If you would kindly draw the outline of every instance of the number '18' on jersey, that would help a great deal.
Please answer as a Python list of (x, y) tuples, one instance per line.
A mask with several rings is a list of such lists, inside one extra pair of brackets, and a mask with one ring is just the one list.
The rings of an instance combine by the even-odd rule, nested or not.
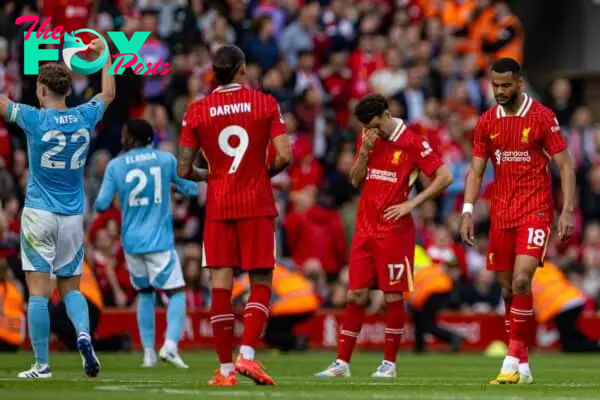
[(214, 220), (225, 220), (267, 216), (275, 216), (276, 212), (266, 159), (269, 141), (287, 131), (276, 100), (270, 95), (235, 84), (220, 87), (204, 98), (191, 105), (186, 112), (182, 126), (181, 147), (200, 148), (209, 165), (206, 218)]

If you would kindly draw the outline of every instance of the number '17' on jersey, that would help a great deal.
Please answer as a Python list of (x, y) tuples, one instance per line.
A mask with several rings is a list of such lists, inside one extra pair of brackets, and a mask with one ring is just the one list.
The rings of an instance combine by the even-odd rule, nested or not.
[(272, 139), (287, 132), (276, 100), (270, 95), (235, 84), (231, 84), (217, 89), (188, 108), (182, 125), (181, 146), (200, 149), (209, 166), (206, 219), (223, 220), (268, 216), (275, 216), (276, 212), (266, 160), (268, 145)]

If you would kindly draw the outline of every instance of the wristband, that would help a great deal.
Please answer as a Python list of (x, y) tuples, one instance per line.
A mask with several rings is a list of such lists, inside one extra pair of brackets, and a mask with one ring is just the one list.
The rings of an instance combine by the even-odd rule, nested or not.
[(473, 214), (474, 207), (472, 203), (464, 203), (463, 205), (462, 214)]

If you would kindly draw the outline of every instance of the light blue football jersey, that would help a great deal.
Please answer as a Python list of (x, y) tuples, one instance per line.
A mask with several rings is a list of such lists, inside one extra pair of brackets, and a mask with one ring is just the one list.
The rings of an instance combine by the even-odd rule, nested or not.
[(64, 215), (75, 215), (82, 214), (84, 210), (84, 168), (88, 153), (91, 133), (102, 118), (104, 111), (104, 101), (94, 97), (91, 101), (74, 108), (69, 108), (63, 111), (55, 109), (39, 109), (19, 103), (10, 103), (8, 109), (9, 121), (14, 122), (24, 130), (27, 140), (29, 163), (29, 172), (25, 206)]
[(100, 191), (95, 203), (95, 210), (104, 211), (110, 207), (115, 193), (118, 194), (122, 218), (121, 238), (123, 247), (127, 254), (142, 254), (170, 250), (174, 248), (173, 227), (171, 204), (171, 183), (175, 183), (178, 191), (187, 196), (198, 196), (199, 191), (197, 183), (179, 177), (176, 170), (177, 164), (175, 157), (169, 153), (149, 148), (135, 148), (118, 156), (109, 162)]

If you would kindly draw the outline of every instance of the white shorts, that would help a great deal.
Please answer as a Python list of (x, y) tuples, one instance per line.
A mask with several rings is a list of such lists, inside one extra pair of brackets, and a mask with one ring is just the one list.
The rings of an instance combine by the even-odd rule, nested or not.
[(139, 290), (152, 287), (158, 289), (166, 290), (180, 288), (185, 286), (182, 270), (176, 250), (170, 250), (161, 252), (141, 254), (125, 254), (126, 261), (132, 284), (135, 289)]
[(53, 273), (59, 277), (69, 277), (81, 275), (84, 256), (83, 237), (83, 215), (61, 215), (46, 211), (25, 207), (22, 212), (20, 241), (23, 270), (49, 273)]

